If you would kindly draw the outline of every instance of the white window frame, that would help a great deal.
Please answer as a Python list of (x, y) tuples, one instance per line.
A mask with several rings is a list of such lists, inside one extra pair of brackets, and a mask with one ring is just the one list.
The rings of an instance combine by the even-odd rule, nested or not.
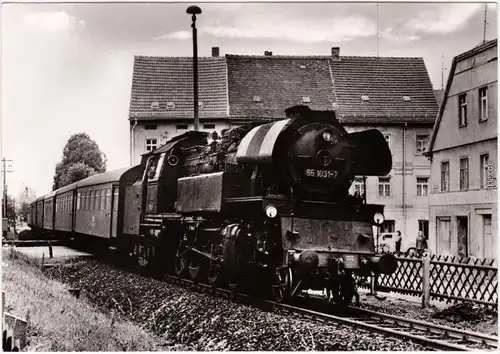
[[(459, 190), (462, 191), (467, 191), (469, 188), (469, 161), (468, 157), (461, 157), (459, 161)], [(466, 167), (462, 166), (462, 161), (466, 161)]]
[(422, 154), (426, 151), (429, 141), (429, 134), (417, 134), (416, 137), (416, 155), (424, 155)]
[(480, 155), (480, 188), (484, 190), (487, 186), (487, 182), (489, 169), (488, 165), (489, 159), (489, 153), (485, 153)]
[[(441, 180), (440, 178), (441, 184), (440, 182), (441, 188), (441, 192), (445, 192), (450, 191), (450, 165), (449, 161), (442, 161), (440, 165), (440, 172)], [(444, 171), (443, 167), (446, 165), (447, 167), (447, 171)], [(444, 175), (446, 177), (443, 179)]]
[[(158, 138), (155, 137), (145, 138), (145, 151), (147, 151), (149, 152), (154, 150), (158, 148)], [(148, 141), (153, 141), (154, 139), (154, 143), (152, 142), (148, 143)]]
[[(485, 87), (479, 88), (478, 92), (479, 98), (479, 121), (482, 122), (488, 120), (488, 88), (486, 85)], [(484, 97), (483, 95), (484, 92)]]
[[(379, 177), (378, 183), (378, 187), (377, 192), (378, 197), (391, 197), (391, 181), (390, 177)], [(381, 191), (380, 187), (382, 187), (382, 193), (381, 195)]]
[(353, 185), (353, 194), (355, 194), (358, 190), (360, 196), (363, 196), (365, 192), (364, 185), (364, 181), (363, 177), (355, 177)]
[[(423, 197), (428, 196), (428, 192), (429, 188), (428, 189), (429, 181), (429, 177), (425, 177), (421, 176), (422, 177), (416, 177), (417, 196), (419, 197)], [(425, 181), (425, 182), (423, 181), (424, 179)]]
[[(463, 127), (467, 126), (467, 95), (468, 94), (465, 93), (458, 95), (459, 110), (458, 114), (459, 122), (459, 127)], [(461, 99), (464, 98), (463, 102), (462, 103)]]

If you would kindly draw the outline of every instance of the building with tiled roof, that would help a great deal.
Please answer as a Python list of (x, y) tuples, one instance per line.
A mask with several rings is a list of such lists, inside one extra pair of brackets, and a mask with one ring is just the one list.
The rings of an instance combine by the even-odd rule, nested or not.
[[(330, 56), (278, 56), (268, 53), (262, 56), (234, 55), (218, 56), (218, 49), (212, 50), (216, 55), (209, 58), (199, 58), (200, 131), (217, 131), (254, 121), (266, 121), (285, 118), (284, 109), (294, 105), (304, 104), (318, 110), (335, 110), (338, 118), (352, 131), (375, 127), (383, 132), (393, 152), (393, 169), (389, 177), (381, 178), (369, 177), (367, 183), (367, 202), (386, 204), (386, 221), (381, 231), (390, 235), (400, 229), (404, 235), (403, 248), (413, 246), (419, 229), (428, 234), (428, 194), (429, 162), (422, 154), (426, 147), (438, 110), (438, 105), (423, 58), (399, 57), (366, 57), (340, 56), (339, 48), (333, 47)], [(192, 58), (154, 57), (137, 56), (135, 60), (129, 117), (131, 133), (131, 162), (140, 161), (141, 154), (160, 145), (167, 139), (193, 128)], [(363, 189), (359, 181), (354, 181), (353, 189)]]
[(427, 155), (431, 158), (430, 193), (429, 199), (431, 236), (430, 245), (436, 252), (464, 257), (497, 258), (498, 243), (497, 228), (498, 212), (497, 197), (496, 167), (498, 152), (497, 140), (498, 134), (498, 90), (497, 86), (498, 74), (498, 58), (497, 39), (480, 44), (467, 52), (458, 55), (453, 60), (443, 96), (443, 101), (432, 133)]

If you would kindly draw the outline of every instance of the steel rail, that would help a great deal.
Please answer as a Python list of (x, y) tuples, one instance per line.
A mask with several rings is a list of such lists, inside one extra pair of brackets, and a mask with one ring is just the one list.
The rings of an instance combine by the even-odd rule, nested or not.
[(350, 313), (337, 315), (316, 311), (302, 307), (295, 306), (252, 297), (248, 295), (225, 289), (213, 287), (209, 285), (174, 276), (166, 275), (165, 280), (183, 284), (233, 300), (238, 300), (250, 305), (255, 305), (269, 309), (280, 309), (299, 314), (314, 320), (346, 324), (356, 328), (361, 328), (398, 338), (407, 339), (424, 346), (439, 350), (468, 351), (480, 349), (497, 349), (498, 338), (478, 333), (453, 328), (422, 321), (409, 319), (368, 310), (351, 307), (346, 308)]
[(464, 330), (438, 324), (387, 314), (365, 309), (349, 307), (349, 311), (362, 315), (369, 320), (374, 320), (381, 324), (393, 327), (400, 327), (404, 326), (406, 330), (412, 331), (425, 332), (425, 336), (428, 336), (445, 341), (452, 342), (472, 344), (475, 349), (496, 349), (498, 346), (498, 337), (493, 336), (481, 333)]

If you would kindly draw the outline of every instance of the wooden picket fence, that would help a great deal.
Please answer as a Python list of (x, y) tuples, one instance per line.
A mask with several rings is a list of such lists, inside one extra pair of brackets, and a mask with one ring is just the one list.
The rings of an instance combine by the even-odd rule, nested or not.
[[(373, 279), (375, 291), (392, 292), (422, 297), (423, 307), (428, 306), (431, 299), (449, 303), (468, 302), (496, 308), (498, 304), (498, 280), (497, 276), (498, 270), (495, 260), (462, 258), (449, 256), (431, 255), (433, 256), (396, 257), (398, 264), (396, 272), (390, 275), (380, 275)], [(359, 286), (365, 288), (372, 288), (372, 278), (358, 279)]]
[(26, 346), (27, 342), (27, 321), (5, 312), (5, 293), (6, 292), (2, 291), (2, 331), (3, 335), (2, 348), (4, 352), (19, 351), (23, 350)]

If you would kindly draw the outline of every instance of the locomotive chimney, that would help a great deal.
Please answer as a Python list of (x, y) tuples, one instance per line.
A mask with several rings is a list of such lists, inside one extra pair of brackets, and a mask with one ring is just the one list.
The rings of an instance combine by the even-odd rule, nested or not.
[(212, 57), (218, 57), (219, 55), (219, 47), (212, 47)]
[(337, 60), (339, 60), (340, 48), (338, 47), (332, 47), (331, 50), (331, 55), (332, 59)]

